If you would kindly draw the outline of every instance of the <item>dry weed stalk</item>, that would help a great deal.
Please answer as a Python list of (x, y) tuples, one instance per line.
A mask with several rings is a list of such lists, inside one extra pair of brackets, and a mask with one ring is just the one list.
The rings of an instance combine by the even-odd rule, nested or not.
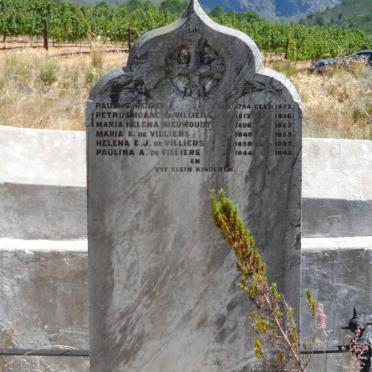
[(361, 335), (361, 330), (357, 329), (355, 333), (355, 335), (351, 340), (349, 347), (349, 351), (351, 354), (351, 364), (352, 368), (358, 371), (363, 371), (365, 365), (368, 361), (368, 357), (367, 357), (369, 349), (368, 345), (364, 344), (358, 343), (358, 339)]
[(101, 69), (103, 68), (104, 58), (104, 51), (103, 46), (101, 43), (97, 42), (91, 44), (91, 49), (90, 53), (91, 59), (91, 63), (94, 68)]
[[(221, 236), (227, 243), (237, 258), (237, 268), (241, 275), (241, 279), (238, 287), (245, 293), (257, 309), (250, 314), (251, 325), (257, 336), (255, 342), (255, 351), (256, 357), (264, 362), (268, 367), (278, 371), (305, 371), (310, 359), (302, 357), (300, 351), (300, 341), (299, 330), (295, 320), (294, 309), (288, 304), (278, 290), (276, 285), (269, 282), (266, 272), (266, 265), (257, 248), (250, 232), (245, 226), (238, 212), (237, 204), (225, 197), (223, 189), (217, 194), (213, 189), (212, 194), (212, 213), (215, 224), (221, 232)], [(313, 321), (313, 337), (308, 346), (314, 348), (317, 313), (317, 304), (310, 291), (307, 291), (307, 301)]]

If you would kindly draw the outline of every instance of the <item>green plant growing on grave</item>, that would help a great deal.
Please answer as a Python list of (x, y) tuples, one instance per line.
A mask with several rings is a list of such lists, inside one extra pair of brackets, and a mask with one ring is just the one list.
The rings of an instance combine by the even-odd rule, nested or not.
[[(241, 275), (238, 287), (245, 293), (256, 308), (249, 316), (251, 325), (256, 334), (254, 348), (256, 357), (269, 367), (279, 371), (296, 371), (305, 372), (310, 359), (302, 357), (300, 351), (300, 342), (299, 329), (295, 320), (294, 310), (285, 300), (279, 291), (275, 283), (270, 283), (266, 273), (266, 266), (255, 244), (253, 236), (245, 226), (239, 214), (237, 205), (231, 200), (225, 197), (224, 191), (220, 190), (218, 194), (212, 189), (212, 213), (215, 224), (220, 231), (223, 238), (234, 253), (238, 261), (236, 266)], [(308, 345), (302, 345), (314, 349), (315, 331), (318, 308), (317, 302), (313, 297), (311, 291), (307, 291), (307, 301), (313, 322), (313, 336)]]

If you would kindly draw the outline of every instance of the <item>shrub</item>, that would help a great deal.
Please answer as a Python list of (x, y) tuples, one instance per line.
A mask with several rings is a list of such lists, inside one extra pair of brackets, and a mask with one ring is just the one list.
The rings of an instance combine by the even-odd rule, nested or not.
[(45, 62), (41, 64), (39, 68), (38, 77), (39, 81), (43, 84), (43, 86), (48, 88), (49, 87), (58, 80), (59, 65), (56, 61), (52, 60), (46, 60)]
[[(212, 213), (215, 224), (220, 231), (222, 237), (227, 243), (237, 258), (237, 268), (241, 275), (238, 286), (248, 297), (257, 309), (250, 314), (251, 325), (257, 336), (255, 340), (254, 350), (257, 358), (262, 361), (270, 368), (277, 370), (292, 370), (304, 372), (309, 361), (309, 357), (305, 360), (300, 353), (300, 340), (299, 329), (295, 321), (294, 310), (285, 300), (277, 288), (275, 283), (269, 283), (266, 272), (266, 265), (262, 258), (250, 232), (245, 226), (239, 214), (237, 205), (231, 200), (225, 197), (223, 189), (217, 195), (212, 189)], [(307, 301), (313, 321), (313, 337), (309, 344), (310, 348), (314, 348), (315, 326), (318, 306), (310, 291), (306, 291)]]

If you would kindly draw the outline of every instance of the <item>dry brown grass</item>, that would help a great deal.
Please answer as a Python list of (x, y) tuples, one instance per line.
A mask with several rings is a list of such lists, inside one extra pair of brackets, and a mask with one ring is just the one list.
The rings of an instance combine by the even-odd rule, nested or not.
[(96, 47), (90, 55), (82, 55), (65, 58), (52, 58), (47, 56), (44, 51), (28, 49), (21, 51), (0, 53), (0, 124), (4, 124), (18, 127), (43, 128), (65, 130), (84, 130), (84, 108), (90, 90), (99, 78), (110, 70), (124, 65), (126, 61), (126, 55), (122, 53), (103, 53)]
[(355, 65), (349, 70), (342, 68), (331, 70), (323, 75), (302, 73), (290, 77), (298, 89), (303, 103), (304, 111), (304, 136), (309, 137), (323, 137), (340, 138), (367, 139), (372, 140), (372, 68), (369, 68), (364, 65)]
[[(128, 56), (124, 53), (104, 53), (99, 45), (94, 45), (90, 55), (52, 58), (47, 56), (44, 51), (31, 49), (13, 52), (0, 51), (0, 123), (20, 127), (42, 128), (66, 130), (84, 130), (84, 108), (90, 90), (99, 78), (110, 70), (124, 65)], [(297, 87), (302, 98), (304, 110), (304, 135), (308, 137), (323, 137), (372, 139), (372, 69), (357, 64), (349, 71), (344, 69), (332, 70), (324, 75), (310, 75), (306, 72), (296, 72), (296, 67), (283, 62), (274, 61), (272, 67), (288, 75)]]

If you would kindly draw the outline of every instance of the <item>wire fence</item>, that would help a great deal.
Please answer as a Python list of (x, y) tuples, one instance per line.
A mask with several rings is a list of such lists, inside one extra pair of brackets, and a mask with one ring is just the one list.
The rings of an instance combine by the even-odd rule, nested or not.
[[(26, 349), (6, 348), (0, 349), (0, 355), (5, 356), (32, 356), (55, 357), (89, 357), (90, 355), (89, 350), (82, 350), (70, 348), (44, 349)], [(337, 349), (330, 350), (317, 350), (301, 351), (301, 354), (308, 355), (331, 354), (337, 353), (341, 353), (344, 351)]]

